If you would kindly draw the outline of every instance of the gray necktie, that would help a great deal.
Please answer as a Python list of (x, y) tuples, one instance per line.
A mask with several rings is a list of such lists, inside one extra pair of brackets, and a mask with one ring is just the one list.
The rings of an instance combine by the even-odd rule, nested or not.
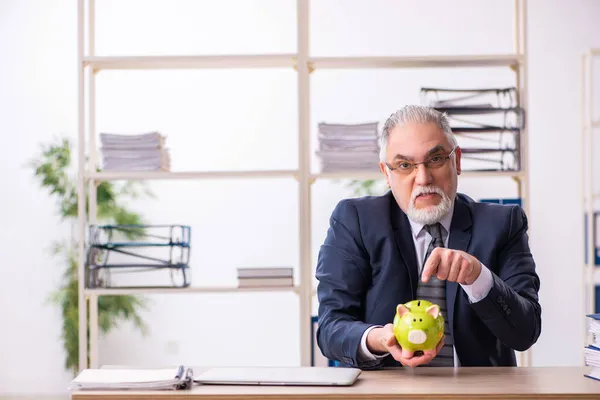
[[(454, 366), (454, 362), (453, 339), (450, 331), (446, 303), (446, 292), (445, 287), (446, 281), (440, 281), (435, 274), (427, 282), (423, 282), (419, 279), (417, 291), (417, 299), (427, 300), (440, 306), (441, 312), (445, 320), (444, 333), (445, 337), (444, 341), (444, 345), (436, 357), (427, 366), (443, 366), (450, 367)], [(441, 230), (441, 225), (438, 223), (424, 227), (432, 237), (424, 258), (423, 265), (424, 265), (434, 248), (439, 247), (444, 247)]]

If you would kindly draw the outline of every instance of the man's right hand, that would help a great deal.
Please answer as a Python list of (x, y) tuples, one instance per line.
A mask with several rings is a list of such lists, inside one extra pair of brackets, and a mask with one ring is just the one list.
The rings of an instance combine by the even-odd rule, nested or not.
[(395, 360), (399, 362), (404, 366), (413, 367), (431, 362), (440, 351), (444, 343), (444, 337), (442, 337), (436, 348), (432, 350), (424, 351), (423, 354), (415, 355), (412, 351), (401, 348), (396, 339), (393, 330), (393, 325), (390, 323), (381, 328), (373, 328), (368, 334), (366, 340), (367, 348), (374, 354), (379, 354), (390, 353)]

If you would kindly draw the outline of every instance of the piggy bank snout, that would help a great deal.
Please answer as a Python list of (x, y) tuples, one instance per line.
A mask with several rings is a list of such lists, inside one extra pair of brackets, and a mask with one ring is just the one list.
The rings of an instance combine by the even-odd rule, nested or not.
[(420, 344), (424, 343), (427, 339), (427, 335), (426, 334), (423, 330), (418, 329), (416, 330), (411, 330), (408, 334), (408, 338), (407, 336), (408, 341), (414, 344)]
[(423, 351), (435, 349), (444, 332), (444, 319), (440, 311), (439, 306), (424, 300), (413, 300), (407, 303), (397, 305), (393, 323), (394, 334), (399, 345), (404, 349), (415, 351)]

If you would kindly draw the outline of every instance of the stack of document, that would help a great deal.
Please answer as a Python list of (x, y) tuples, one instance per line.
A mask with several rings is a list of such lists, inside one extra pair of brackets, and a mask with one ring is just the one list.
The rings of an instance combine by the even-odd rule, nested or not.
[(595, 380), (600, 380), (600, 313), (587, 315), (588, 321), (588, 332), (591, 333), (593, 339), (591, 344), (590, 344), (584, 348), (584, 355), (585, 365), (587, 366), (594, 367), (589, 371), (583, 375)]
[(101, 147), (103, 158), (103, 170), (136, 171), (156, 171), (158, 170), (169, 171), (171, 167), (171, 163), (169, 151), (165, 146), (165, 137), (157, 132), (150, 132), (139, 134), (126, 134), (104, 133), (100, 133)]
[(238, 284), (240, 288), (267, 287), (289, 287), (293, 286), (293, 267), (257, 267), (255, 268), (238, 268)]
[(76, 378), (71, 381), (70, 390), (173, 390), (189, 388), (192, 384), (193, 380), (193, 371), (189, 368), (182, 366), (176, 368), (156, 369), (126, 369), (116, 368), (86, 369), (81, 372)]
[(588, 332), (591, 333), (593, 340), (589, 345), (585, 347), (584, 352), (585, 363), (587, 366), (600, 367), (600, 313), (598, 314), (591, 314), (587, 315), (588, 321)]
[(316, 155), (320, 158), (321, 168), (321, 172), (364, 171), (379, 171), (379, 163), (378, 123), (373, 121), (372, 123), (354, 124), (338, 124), (320, 123), (318, 137), (319, 147)]

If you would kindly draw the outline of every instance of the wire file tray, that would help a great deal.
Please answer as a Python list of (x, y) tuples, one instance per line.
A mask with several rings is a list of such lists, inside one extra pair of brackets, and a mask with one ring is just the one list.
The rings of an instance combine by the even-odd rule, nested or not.
[(191, 273), (189, 262), (191, 247), (191, 227), (183, 225), (90, 225), (89, 230), (89, 242), (86, 260), (86, 288), (168, 288), (177, 287), (184, 288), (191, 285)]
[(452, 130), (462, 150), (462, 170), (467, 171), (520, 171), (521, 167), (520, 143), (522, 131), (525, 126), (525, 110), (518, 106), (517, 100), (518, 96), (517, 89), (513, 87), (499, 88), (467, 89), (469, 88), (458, 89), (423, 87), (420, 94), (422, 104), (432, 107), (448, 116)]

